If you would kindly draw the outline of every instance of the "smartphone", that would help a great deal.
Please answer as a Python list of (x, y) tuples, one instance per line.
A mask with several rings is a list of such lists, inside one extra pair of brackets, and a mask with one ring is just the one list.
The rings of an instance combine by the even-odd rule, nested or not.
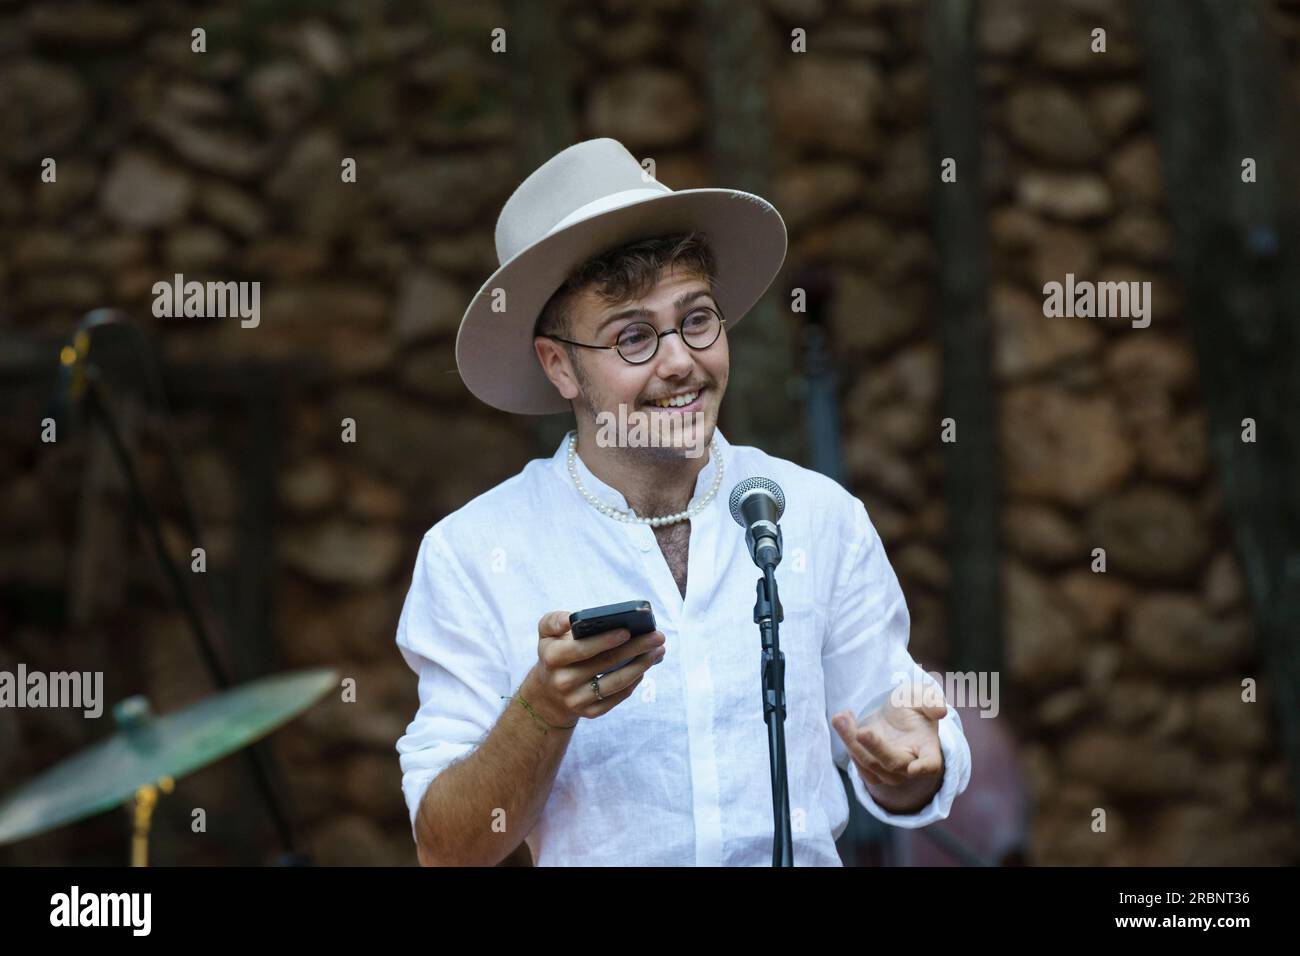
[[(576, 639), (587, 638), (607, 631), (626, 628), (633, 637), (654, 631), (656, 626), (650, 602), (645, 600), (636, 600), (591, 608), (572, 613), (569, 618), (572, 633)], [(616, 670), (632, 661), (635, 656), (609, 669), (606, 673)]]

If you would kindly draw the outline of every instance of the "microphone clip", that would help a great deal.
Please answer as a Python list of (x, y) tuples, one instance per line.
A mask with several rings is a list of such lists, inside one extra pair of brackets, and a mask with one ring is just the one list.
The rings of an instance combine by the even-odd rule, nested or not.
[(774, 569), (781, 563), (783, 551), (783, 537), (780, 525), (766, 520), (760, 520), (745, 529), (745, 540), (752, 560), (761, 571), (770, 567)]

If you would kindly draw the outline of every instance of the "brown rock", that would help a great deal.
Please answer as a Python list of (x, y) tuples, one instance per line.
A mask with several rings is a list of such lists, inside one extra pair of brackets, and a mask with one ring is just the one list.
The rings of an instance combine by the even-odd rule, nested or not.
[(977, 41), (980, 50), (996, 57), (1011, 56), (1023, 50), (1033, 38), (1034, 30), (1033, 4), (1028, 0), (987, 0), (977, 7)]
[(116, 235), (110, 234), (89, 243), (84, 251), (86, 262), (96, 269), (112, 272), (145, 262), (150, 256), (150, 245), (144, 236), (134, 233)]
[(1134, 140), (1114, 154), (1107, 162), (1107, 177), (1120, 203), (1145, 203), (1155, 206), (1162, 202), (1164, 194), (1159, 152), (1154, 139), (1147, 135)]
[(1019, 205), (1003, 205), (993, 211), (989, 220), (989, 231), (994, 244), (1005, 247), (1007, 251), (1024, 251), (1036, 247), (1041, 240), (1045, 227), (1044, 221)]
[(429, 337), (452, 335), (456, 332), (469, 296), (447, 277), (427, 270), (420, 270), (408, 274), (404, 279), (396, 303), (393, 325), (398, 341), (405, 345)]
[(465, 275), (477, 278), (480, 283), (498, 267), (493, 236), (486, 230), (474, 230), (460, 235), (432, 237), (422, 249), (423, 258), (434, 268), (459, 275)]
[(321, 243), (309, 243), (301, 240), (278, 237), (271, 237), (248, 247), (244, 257), (244, 268), (254, 275), (277, 275), (280, 281), (300, 279), (323, 271), (329, 258), (328, 250)]
[(61, 48), (89, 48), (112, 47), (128, 41), (137, 34), (141, 25), (140, 11), (118, 7), (110, 4), (77, 2), (58, 6), (40, 6), (32, 9), (28, 20), (34, 39)]
[(856, 493), (867, 509), (870, 520), (887, 548), (905, 540), (909, 537), (911, 526), (907, 515), (897, 508), (892, 506), (884, 499), (874, 495), (868, 490)]
[(300, 25), (297, 45), (309, 63), (327, 75), (338, 75), (347, 68), (349, 60), (348, 51), (336, 32), (323, 22), (312, 20)]
[(837, 348), (875, 352), (892, 347), (916, 333), (924, 322), (924, 312), (914, 301), (908, 301), (896, 290), (886, 291), (873, 280), (859, 273), (844, 271), (841, 275), (831, 309), (831, 321)]
[(946, 508), (942, 499), (936, 498), (923, 505), (917, 516), (917, 529), (924, 538), (931, 541), (941, 541), (945, 532), (946, 524)]
[(858, 201), (865, 190), (865, 179), (856, 164), (826, 162), (822, 163), (802, 163), (777, 173), (774, 183), (775, 202), (781, 210), (789, 229), (794, 232), (806, 224), (822, 219)]
[(1080, 531), (1056, 510), (1050, 507), (1034, 503), (1013, 503), (1003, 512), (1002, 529), (1008, 546), (1029, 561), (1050, 564), (1086, 561), (1086, 552)]
[(410, 862), (415, 856), (414, 843), (409, 849), (409, 859), (403, 860), (397, 857), (394, 846), (367, 815), (333, 816), (310, 836), (314, 859), (322, 866), (392, 866)]
[(886, 255), (879, 261), (878, 270), (881, 280), (891, 286), (897, 286), (915, 278), (929, 286), (933, 284), (935, 253), (932, 243), (923, 230), (918, 229), (896, 230)]
[(472, 398), (459, 375), (455, 360), (453, 342), (436, 343), (427, 348), (403, 350), (399, 372), (399, 380), (403, 387), (424, 398), (440, 403), (469, 402)]
[(300, 124), (316, 105), (319, 94), (318, 84), (313, 74), (297, 63), (290, 60), (278, 60), (258, 66), (245, 80), (245, 89), (267, 127), (275, 132), (285, 132)]
[(291, 152), (270, 178), (267, 192), (295, 225), (295, 231), (311, 239), (326, 242), (353, 233), (364, 215), (367, 190), (361, 184), (368, 171), (358, 162), (358, 183), (345, 183), (342, 179), (342, 160), (349, 154), (334, 131), (318, 129), (297, 138)]
[(700, 126), (703, 116), (700, 99), (684, 74), (658, 67), (636, 67), (608, 77), (596, 85), (586, 108), (586, 124), (592, 135), (614, 137), (632, 150), (660, 148), (679, 144), (690, 138)]
[(1206, 529), (1186, 500), (1162, 488), (1138, 487), (1102, 500), (1094, 510), (1087, 525), (1090, 547), (1104, 547), (1107, 558), (1107, 569), (1149, 580), (1176, 582), (1191, 581), (1207, 555), (1210, 546)]
[(62, 231), (33, 229), (13, 236), (10, 252), (11, 262), (17, 271), (28, 271), (73, 266), (80, 258), (80, 247), (72, 235)]
[[(48, 222), (60, 220), (92, 203), (98, 186), (99, 166), (73, 157), (61, 156), (57, 159), (57, 181), (53, 183), (43, 183), (34, 193), (34, 203), (40, 218)], [(4, 204), (0, 198), (0, 208)]]
[(1138, 599), (1128, 619), (1126, 641), (1142, 660), (1159, 670), (1172, 674), (1189, 676), (1220, 673), (1227, 669), (1241, 666), (1251, 659), (1255, 651), (1253, 636), (1242, 621), (1219, 621), (1209, 618), (1199, 601), (1188, 595), (1177, 593), (1159, 593)]
[(338, 483), (334, 469), (329, 460), (322, 457), (316, 457), (295, 464), (284, 472), (279, 484), (280, 497), (294, 513), (307, 513), (318, 510), (332, 503), (337, 497)]
[[(1171, 325), (1180, 323), (1182, 306), (1179, 288), (1163, 270), (1145, 269), (1133, 263), (1114, 261), (1104, 264), (1096, 276), (1098, 283), (1113, 282), (1137, 282), (1150, 284), (1143, 286), (1147, 314), (1154, 328), (1167, 323)], [(1108, 331), (1125, 332), (1132, 327), (1129, 321), (1111, 319), (1104, 323)]]
[(1085, 692), (1077, 688), (1068, 688), (1048, 696), (1039, 706), (1037, 712), (1038, 722), (1047, 727), (1058, 729), (1068, 724), (1083, 713), (1088, 705), (1088, 699)]
[(1030, 86), (1014, 91), (1007, 102), (1006, 125), (1011, 139), (1035, 157), (1063, 164), (1084, 165), (1095, 161), (1101, 154), (1101, 142), (1093, 128), (1090, 116), (1081, 103), (1063, 88), (1054, 86)]
[(265, 229), (266, 219), (261, 203), (247, 192), (218, 180), (210, 180), (202, 186), (198, 194), (198, 203), (203, 212), (216, 223), (243, 237), (251, 237), (259, 234)]
[(1123, 434), (1113, 402), (1108, 396), (1080, 398), (1053, 387), (1026, 386), (1009, 390), (1002, 404), (1001, 439), (1008, 489), (1014, 495), (1041, 499), (1078, 507), (1118, 489), (1133, 467), (1135, 454)]
[(400, 490), (390, 483), (359, 472), (349, 479), (347, 494), (347, 514), (362, 520), (377, 520), (390, 521), (400, 519), (405, 511), (405, 499)]
[(1284, 866), (1293, 861), (1298, 850), (1294, 822), (1256, 822), (1250, 819), (1226, 820), (1223, 806), (1199, 803), (1171, 807), (1156, 818), (1156, 824), (1147, 841), (1148, 855), (1139, 865), (1185, 867), (1259, 866)]
[(1133, 84), (1124, 83), (1102, 87), (1090, 95), (1088, 105), (1094, 124), (1109, 143), (1113, 143), (1132, 129), (1145, 113), (1145, 96), (1139, 87)]
[(1016, 195), (1019, 202), (1029, 208), (1059, 219), (1069, 221), (1083, 221), (1106, 215), (1110, 212), (1112, 204), (1111, 192), (1105, 180), (1091, 173), (1060, 173), (1030, 170), (1020, 176), (1016, 183)]
[(1125, 727), (1150, 724), (1156, 721), (1169, 705), (1169, 695), (1164, 687), (1149, 680), (1126, 679), (1117, 682), (1108, 688), (1105, 701), (1105, 714), (1109, 722)]
[(1212, 773), (1205, 773), (1199, 778), (1196, 793), (1198, 797), (1222, 807), (1227, 813), (1235, 815), (1244, 814), (1253, 808), (1253, 786), (1258, 774), (1256, 766), (1249, 759), (1225, 759), (1217, 762)]
[(1109, 634), (1115, 622), (1128, 606), (1132, 597), (1132, 589), (1110, 575), (1080, 568), (1064, 575), (1058, 581), (1059, 588), (1073, 603), (1085, 629), (1090, 635), (1104, 636)]
[(1125, 211), (1116, 216), (1109, 226), (1103, 239), (1103, 247), (1108, 255), (1151, 265), (1163, 264), (1169, 259), (1172, 248), (1172, 240), (1168, 227), (1163, 219), (1141, 211)]
[(1136, 51), (1119, 30), (1107, 29), (1105, 52), (1093, 52), (1092, 30), (1101, 25), (1094, 19), (1068, 15), (1050, 17), (1042, 30), (1035, 52), (1035, 59), (1047, 68), (1074, 73), (1114, 73), (1132, 69), (1138, 61)]
[(1044, 317), (1042, 301), (1008, 284), (997, 284), (992, 291), (991, 314), (994, 332), (994, 361), (997, 374), (1003, 381), (1010, 381), (1047, 370), (1066, 360), (1091, 354), (1100, 340), (1100, 334), (1089, 320), (1065, 316)]
[(1077, 672), (1082, 660), (1083, 646), (1080, 629), (1071, 608), (1045, 580), (1017, 561), (1009, 561), (1004, 566), (1003, 586), (1006, 615), (1005, 631), (1007, 668), (1012, 679), (1031, 688), (1041, 688), (1062, 681)]
[(810, 53), (794, 57), (789, 67), (782, 69), (782, 80), (774, 86), (772, 100), (777, 134), (781, 140), (805, 147), (813, 147), (856, 157), (868, 157), (873, 154), (876, 138), (874, 120), (882, 92), (882, 83), (874, 65), (860, 58), (833, 57)]
[(383, 326), (388, 310), (387, 298), (381, 293), (364, 285), (338, 282), (278, 284), (263, 290), (262, 314), (264, 319), (277, 327), (289, 330), (309, 328), (318, 333), (325, 326), (351, 326), (373, 331)]
[(897, 550), (891, 561), (900, 577), (919, 582), (939, 592), (947, 589), (949, 582), (949, 570), (947, 564), (934, 549), (921, 542), (910, 542)]
[(27, 166), (53, 154), (62, 166), (62, 157), (55, 154), (72, 143), (87, 119), (90, 103), (87, 93), (76, 72), (66, 67), (27, 58), (6, 56), (0, 73), (0, 134), (0, 158), (12, 163)]
[(862, 268), (870, 268), (871, 264), (884, 257), (895, 238), (884, 220), (859, 214), (843, 218), (829, 225), (825, 231), (823, 250), (828, 258)]
[(1062, 757), (1063, 768), (1073, 778), (1096, 785), (1104, 791), (1117, 795), (1141, 797), (1175, 796), (1184, 793), (1194, 785), (1200, 772), (1199, 762), (1192, 751), (1151, 737), (1094, 728), (1079, 734), (1065, 744)]
[(1097, 259), (1096, 247), (1087, 233), (1076, 228), (1064, 226), (1046, 226), (1041, 230), (1033, 251), (1032, 265), (1034, 285), (1040, 288), (1050, 281), (1063, 282), (1067, 273), (1083, 276), (1089, 275), (1096, 267)]
[(197, 169), (240, 180), (249, 180), (259, 175), (265, 168), (269, 154), (267, 147), (245, 131), (230, 128), (214, 127), (210, 122), (172, 110), (161, 109), (147, 118), (147, 125), (151, 131), (170, 145), (184, 160)]
[(1271, 741), (1269, 704), (1258, 700), (1249, 702), (1243, 700), (1244, 690), (1238, 678), (1216, 683), (1197, 692), (1193, 704), (1193, 730), (1197, 739), (1213, 753), (1222, 756), (1253, 754), (1264, 754), (1269, 750)]
[(1083, 668), (1083, 685), (1096, 697), (1102, 697), (1109, 693), (1124, 662), (1124, 653), (1121, 647), (1107, 643), (1093, 643), (1087, 650)]
[(1161, 390), (1177, 395), (1183, 393), (1196, 382), (1196, 364), (1194, 355), (1184, 342), (1169, 335), (1143, 333), (1139, 335), (1122, 337), (1107, 353), (1106, 367), (1117, 387), (1123, 387), (1127, 382), (1138, 380), (1153, 384)]
[(886, 143), (879, 173), (873, 179), (865, 197), (868, 206), (891, 217), (908, 217), (924, 222), (930, 209), (927, 200), (935, 179), (930, 167), (929, 144), (920, 130), (892, 138)]
[(203, 272), (215, 269), (226, 263), (231, 251), (230, 243), (219, 230), (203, 225), (182, 225), (168, 233), (164, 246), (164, 258), (169, 268), (179, 272)]
[(1245, 584), (1236, 555), (1232, 551), (1224, 550), (1215, 554), (1211, 560), (1202, 579), (1201, 591), (1210, 612), (1217, 615), (1235, 609), (1241, 605), (1245, 597)]
[(366, 586), (382, 582), (396, 569), (402, 548), (401, 539), (391, 527), (379, 525), (363, 525), (339, 519), (330, 520), (286, 533), (281, 548), (286, 565), (324, 584)]
[(640, 17), (621, 23), (613, 24), (599, 33), (603, 42), (591, 45), (592, 52), (603, 62), (617, 68), (638, 60), (648, 59), (665, 44), (665, 32), (656, 20), (646, 17)]
[(1271, 806), (1282, 809), (1291, 809), (1294, 805), (1287, 764), (1281, 760), (1267, 767), (1259, 777), (1259, 789), (1262, 800)]
[(1169, 423), (1154, 424), (1142, 432), (1141, 453), (1144, 466), (1151, 476), (1192, 484), (1201, 481), (1207, 473), (1208, 455), (1207, 428), (1203, 412), (1193, 412)]
[(869, 419), (891, 445), (903, 452), (914, 452), (929, 444), (937, 436), (936, 419), (934, 415), (913, 406), (900, 404), (884, 406)]
[[(506, 424), (494, 418), (465, 415), (449, 418), (421, 404), (398, 399), (376, 387), (343, 389), (335, 398), (335, 423), (345, 416), (356, 420), (356, 444), (346, 446), (349, 455), (378, 473), (396, 478), (407, 489), (426, 483), (437, 484), (437, 496), (456, 503), (445, 510), (453, 510), (492, 485), (518, 472), (536, 451), (520, 425)], [(480, 468), (446, 472), (445, 450), (452, 447), (467, 460), (481, 462)], [(426, 507), (431, 500), (427, 493), (422, 500)], [(335, 441), (339, 433), (335, 424)]]
[(26, 306), (32, 308), (56, 308), (86, 309), (103, 304), (104, 286), (98, 276), (79, 271), (43, 273), (26, 276), (19, 290), (18, 299)]
[(394, 224), (407, 229), (427, 232), (456, 231), (494, 221), (504, 199), (501, 192), (515, 176), (515, 163), (508, 153), (498, 150), (477, 150), (470, 156), (453, 155), (427, 159), (401, 160), (395, 157), (376, 157), (365, 162), (359, 161), (359, 178), (371, 168), (385, 172), (375, 174), (373, 189)]
[(112, 219), (131, 228), (146, 229), (174, 224), (185, 214), (191, 202), (193, 191), (189, 178), (183, 171), (166, 164), (149, 154), (132, 149), (124, 151), (117, 156), (103, 184), (100, 199), (103, 210)]
[(850, 437), (844, 450), (846, 470), (857, 481), (863, 481), (870, 487), (911, 508), (916, 507), (925, 496), (925, 490), (911, 464), (892, 450), (877, 436), (868, 432), (860, 432)]

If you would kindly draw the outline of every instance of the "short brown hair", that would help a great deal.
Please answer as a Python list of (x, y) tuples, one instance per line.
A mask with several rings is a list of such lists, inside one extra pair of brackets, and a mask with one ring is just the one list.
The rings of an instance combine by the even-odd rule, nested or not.
[[(594, 285), (596, 294), (611, 304), (617, 304), (643, 296), (652, 289), (663, 269), (670, 266), (701, 275), (708, 280), (711, 288), (716, 292), (717, 262), (706, 234), (693, 231), (638, 240), (606, 251), (590, 258), (571, 271), (564, 283), (544, 306), (535, 324), (534, 336), (556, 335), (568, 338), (572, 331), (571, 294)], [(573, 346), (566, 346), (572, 357)]]

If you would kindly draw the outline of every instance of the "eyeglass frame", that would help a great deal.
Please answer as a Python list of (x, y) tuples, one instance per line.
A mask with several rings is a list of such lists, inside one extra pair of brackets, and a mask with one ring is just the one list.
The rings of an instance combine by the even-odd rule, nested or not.
[[(694, 351), (703, 351), (712, 347), (719, 339), (727, 321), (719, 306), (699, 305), (690, 308), (673, 327), (660, 333), (648, 320), (639, 319), (620, 330), (619, 335), (634, 325), (641, 324), (649, 326), (656, 336), (655, 347), (645, 359), (638, 361), (633, 361), (624, 356), (617, 345), (605, 346), (577, 342), (551, 334), (540, 336), (550, 339), (581, 347), (602, 350), (615, 350), (627, 364), (638, 365), (649, 363), (657, 354), (662, 338), (670, 334), (678, 334), (683, 344)], [(682, 328), (688, 317), (701, 310), (711, 311), (717, 316), (719, 323), (717, 336), (707, 345), (696, 346), (687, 341), (682, 333)]]

